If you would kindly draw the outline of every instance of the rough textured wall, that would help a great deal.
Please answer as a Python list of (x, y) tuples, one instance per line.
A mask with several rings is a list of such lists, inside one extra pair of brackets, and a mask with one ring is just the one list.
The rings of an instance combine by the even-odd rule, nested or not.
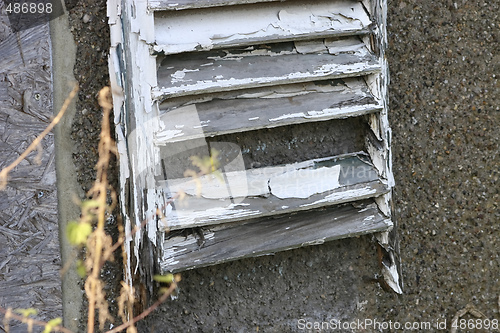
[(500, 213), (499, 206), (499, 179), (500, 71), (500, 57), (498, 50), (500, 39), (500, 3), (496, 1), (390, 1), (389, 6), (389, 60), (392, 80), (390, 88), (391, 104), (390, 120), (394, 135), (393, 140), (394, 171), (397, 184), (395, 202), (400, 223), (401, 253), (406, 288), (404, 297), (396, 301), (389, 297), (379, 298), (378, 307), (369, 312), (388, 319), (409, 320), (434, 320), (438, 317), (445, 318), (450, 322), (456, 312), (470, 303), (491, 319), (500, 319), (498, 299), (500, 295), (500, 259), (498, 250)]
[[(365, 319), (377, 319), (381, 321), (428, 321), (432, 323), (446, 319), (449, 331), (453, 316), (470, 302), (489, 319), (500, 319), (497, 302), (500, 291), (500, 260), (497, 248), (500, 213), (498, 186), (499, 68), (500, 59), (498, 54), (500, 11), (498, 2), (458, 1), (389, 1), (389, 61), (392, 81), (390, 88), (391, 103), (390, 117), (393, 134), (394, 169), (397, 185), (395, 195), (396, 214), (400, 224), (401, 250), (405, 286), (403, 297), (384, 291), (375, 280), (378, 268), (375, 244), (370, 236), (333, 242), (258, 258), (249, 259), (184, 273), (178, 298), (168, 302), (141, 324), (141, 332), (178, 332), (201, 331), (268, 332), (299, 331), (298, 320), (317, 321)], [(93, 65), (93, 57), (105, 51), (96, 31), (105, 28), (105, 11), (91, 8), (102, 8), (102, 3), (93, 2), (75, 7), (73, 17), (78, 27), (79, 61)], [(104, 81), (104, 72), (88, 70), (88, 87), (97, 86)], [(99, 124), (82, 117), (82, 126), (88, 130)], [(90, 90), (79, 98), (93, 98), (94, 90)], [(87, 75), (84, 66), (79, 75)]]

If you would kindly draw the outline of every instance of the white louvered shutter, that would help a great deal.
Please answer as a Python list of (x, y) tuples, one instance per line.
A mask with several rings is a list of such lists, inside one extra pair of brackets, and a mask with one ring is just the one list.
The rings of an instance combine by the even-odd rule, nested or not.
[[(391, 167), (390, 136), (387, 114), (387, 67), (385, 59), (385, 1), (363, 1), (181, 0), (126, 0), (108, 2), (112, 39), (110, 63), (120, 155), (122, 208), (130, 227), (148, 221), (128, 250), (130, 273), (144, 261), (162, 273), (179, 271), (369, 233), (377, 233), (380, 244), (387, 250), (391, 259), (384, 274), (395, 291), (400, 292), (394, 258), (386, 237), (393, 226), (391, 218), (391, 190), (394, 184)], [(246, 156), (252, 153), (234, 142), (217, 141), (221, 136), (260, 135), (259, 130), (268, 129), (266, 136), (277, 140), (285, 127), (324, 123), (339, 126), (347, 119), (355, 119), (364, 138), (361, 149), (275, 165), (247, 165)], [(183, 175), (190, 153), (202, 156), (204, 151), (207, 155), (219, 153), (223, 160), (217, 172), (201, 176), (195, 182)], [(171, 200), (180, 190), (185, 196)], [(321, 148), (319, 140), (311, 151)], [(158, 208), (163, 216), (156, 216)]]

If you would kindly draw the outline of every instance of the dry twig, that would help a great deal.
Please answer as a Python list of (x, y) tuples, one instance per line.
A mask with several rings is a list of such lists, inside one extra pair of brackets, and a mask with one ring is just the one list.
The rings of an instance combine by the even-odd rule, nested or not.
[(41, 142), (46, 135), (57, 125), (62, 118), (66, 111), (70, 103), (77, 93), (79, 88), (76, 83), (74, 87), (66, 99), (58, 114), (45, 129), (30, 145), (15, 161), (8, 166), (3, 169), (0, 173), (0, 190), (3, 190), (6, 186), (9, 172), (11, 171), (35, 149), (39, 149)]

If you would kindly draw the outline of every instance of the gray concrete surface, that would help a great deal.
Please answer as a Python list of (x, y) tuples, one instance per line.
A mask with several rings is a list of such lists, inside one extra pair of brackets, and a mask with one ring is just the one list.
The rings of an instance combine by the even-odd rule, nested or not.
[[(58, 197), (58, 212), (61, 255), (63, 263), (75, 260), (74, 250), (65, 237), (67, 221), (76, 220), (80, 217), (79, 207), (75, 204), (74, 199), (83, 197), (84, 193), (77, 181), (73, 158), (74, 144), (71, 138), (71, 128), (75, 112), (76, 101), (73, 100), (64, 117), (54, 130), (55, 134), (56, 162)], [(76, 57), (76, 47), (71, 33), (69, 30), (68, 17), (66, 13), (50, 22), (50, 29), (52, 44), (52, 59), (54, 94), (53, 98), (54, 108), (54, 113), (58, 112), (76, 83), (73, 73)], [(77, 274), (74, 263), (66, 272), (62, 279), (63, 309), (64, 326), (77, 333), (81, 312), (83, 292), (79, 284), (80, 278)]]

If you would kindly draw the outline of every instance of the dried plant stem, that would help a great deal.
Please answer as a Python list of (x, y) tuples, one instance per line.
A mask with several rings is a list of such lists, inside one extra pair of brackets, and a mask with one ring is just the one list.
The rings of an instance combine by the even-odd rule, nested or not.
[(107, 333), (115, 333), (125, 329), (134, 324), (138, 321), (146, 317), (168, 298), (168, 297), (177, 287), (177, 283), (173, 282), (168, 289), (155, 303), (145, 310), (142, 313), (135, 317), (131, 320), (111, 330), (106, 332)]
[[(27, 318), (20, 315), (15, 314), (11, 312), (9, 314), (9, 318), (11, 318), (20, 321), (27, 324), (27, 320), (30, 320), (33, 324), (34, 325), (44, 327), (49, 323), (29, 318)], [(75, 333), (70, 330), (61, 326), (56, 326), (52, 329), (55, 331), (67, 333)], [(0, 312), (4, 314), (7, 314), (9, 310), (4, 308), (0, 307)]]
[[(103, 110), (103, 117), (98, 150), (99, 158), (96, 166), (97, 174), (95, 183), (87, 195), (97, 202), (96, 212), (97, 220), (97, 226), (93, 233), (93, 239), (91, 255), (92, 263), (88, 277), (85, 283), (85, 289), (89, 303), (87, 323), (87, 332), (94, 333), (96, 308), (99, 310), (99, 320), (101, 324), (110, 317), (107, 311), (107, 303), (104, 299), (100, 277), (100, 271), (105, 262), (116, 249), (125, 242), (125, 239), (141, 230), (151, 219), (146, 219), (138, 226), (134, 227), (129, 234), (125, 235), (122, 228), (119, 240), (111, 246), (107, 240), (104, 228), (107, 215), (111, 212), (116, 202), (116, 196), (108, 183), (108, 170), (111, 154), (117, 154), (115, 143), (111, 136), (109, 116), (112, 109), (110, 87), (104, 87), (99, 94), (99, 103)], [(58, 114), (49, 125), (14, 162), (0, 172), (0, 190), (6, 186), (8, 173), (18, 165), (28, 154), (36, 149), (40, 149), (40, 142), (54, 127), (59, 122), (66, 111), (71, 101), (79, 91), (76, 84), (61, 108)], [(168, 298), (177, 287), (176, 280), (170, 286), (154, 304), (132, 319), (106, 333), (118, 332), (132, 326), (138, 321), (146, 317)], [(25, 317), (12, 313), (11, 309), (0, 308), (0, 312), (5, 314), (5, 320), (14, 319), (32, 325), (46, 327), (49, 323)], [(156, 216), (164, 217), (161, 211), (180, 195), (178, 193), (157, 210)], [(74, 333), (61, 325), (51, 328), (55, 331), (67, 333)], [(112, 205), (107, 205), (108, 189), (111, 193)], [(67, 269), (66, 264), (61, 274)], [(132, 313), (130, 306), (127, 312)], [(106, 315), (101, 316), (105, 311)], [(74, 260), (74, 256), (70, 261)]]
[(105, 233), (104, 228), (106, 219), (108, 182), (107, 174), (111, 153), (116, 153), (116, 148), (110, 134), (110, 125), (109, 118), (112, 105), (110, 101), (110, 87), (104, 87), (99, 93), (99, 103), (103, 111), (103, 115), (99, 146), (98, 147), (99, 159), (96, 166), (97, 172), (97, 176), (94, 185), (89, 192), (89, 196), (93, 197), (98, 202), (97, 221), (95, 244), (93, 256), (93, 265), (91, 274), (86, 281), (86, 288), (89, 305), (88, 311), (87, 332), (94, 333), (95, 312), (96, 308), (97, 293), (101, 292), (98, 287), (98, 283), (103, 253), (103, 236)]
[(74, 87), (66, 99), (58, 114), (45, 129), (30, 145), (15, 161), (8, 166), (3, 169), (0, 173), (0, 190), (3, 190), (6, 186), (9, 172), (13, 169), (34, 150), (39, 148), (40, 144), (43, 139), (55, 126), (61, 120), (73, 98), (74, 98), (77, 93), (79, 88), (76, 83)]

